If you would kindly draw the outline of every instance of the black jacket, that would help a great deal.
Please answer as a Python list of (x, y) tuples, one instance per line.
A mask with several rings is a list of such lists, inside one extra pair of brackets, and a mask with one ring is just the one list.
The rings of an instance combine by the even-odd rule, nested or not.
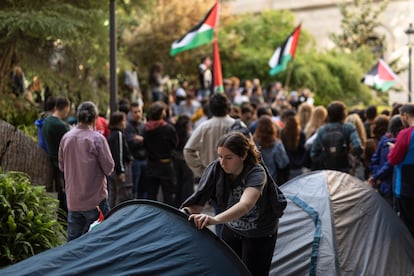
[(117, 129), (111, 129), (108, 138), (108, 142), (115, 164), (115, 173), (118, 175), (122, 174), (120, 173), (125, 173), (125, 165), (130, 162), (133, 158), (130, 153), (123, 133), (121, 130)]

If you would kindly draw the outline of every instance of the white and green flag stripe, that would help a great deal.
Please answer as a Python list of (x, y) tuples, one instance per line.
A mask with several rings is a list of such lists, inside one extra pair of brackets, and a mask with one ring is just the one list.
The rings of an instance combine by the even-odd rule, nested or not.
[(396, 83), (398, 79), (397, 75), (393, 71), (385, 61), (380, 58), (376, 65), (374, 65), (372, 69), (367, 73), (363, 79), (364, 84), (370, 86), (378, 91), (385, 92), (392, 88)]
[(218, 1), (210, 10), (204, 19), (200, 22), (193, 28), (183, 36), (179, 39), (173, 42), (171, 48), (170, 52), (170, 56), (173, 56), (181, 52), (195, 48), (205, 44), (209, 42), (213, 39), (214, 35), (214, 31), (217, 24), (218, 14)]
[(301, 25), (300, 23), (284, 42), (281, 46), (277, 48), (268, 63), (271, 69), (270, 68), (269, 74), (272, 76), (286, 69), (287, 65), (294, 57), (300, 34)]

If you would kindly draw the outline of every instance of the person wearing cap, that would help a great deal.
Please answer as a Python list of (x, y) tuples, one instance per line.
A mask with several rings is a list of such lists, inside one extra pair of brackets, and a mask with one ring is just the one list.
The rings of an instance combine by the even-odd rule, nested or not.
[(95, 121), (98, 115), (98, 111), (95, 104), (89, 101), (80, 104), (77, 111), (78, 125), (65, 134), (62, 139), (59, 148), (58, 158), (60, 170), (64, 172), (66, 187), (66, 193), (68, 212), (68, 241), (75, 239), (88, 231), (90, 225), (98, 218), (101, 213), (105, 216), (109, 212), (107, 182), (107, 178), (113, 171), (114, 167), (114, 163), (108, 143), (105, 137), (94, 129)]

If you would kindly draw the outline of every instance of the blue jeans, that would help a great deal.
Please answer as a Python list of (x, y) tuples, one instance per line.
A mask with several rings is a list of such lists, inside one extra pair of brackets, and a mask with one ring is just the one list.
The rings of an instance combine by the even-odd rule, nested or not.
[(132, 181), (133, 185), (132, 188), (133, 198), (141, 198), (145, 197), (143, 194), (144, 189), (143, 189), (142, 185), (144, 182), (144, 173), (147, 166), (147, 160), (143, 159), (144, 160), (138, 159), (136, 159), (132, 161), (132, 167), (131, 165), (132, 173)]
[[(88, 231), (91, 224), (99, 218), (99, 212), (97, 208), (94, 209), (86, 211), (68, 211), (68, 236), (67, 240), (68, 242), (79, 237)], [(104, 199), (99, 205), (99, 206), (105, 217), (109, 211), (109, 205), (107, 199)]]

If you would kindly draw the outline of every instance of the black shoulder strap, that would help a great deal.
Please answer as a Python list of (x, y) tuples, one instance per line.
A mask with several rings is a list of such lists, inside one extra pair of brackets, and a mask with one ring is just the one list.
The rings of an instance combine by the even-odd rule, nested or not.
[[(265, 190), (270, 193), (269, 198), (271, 207), (275, 215), (279, 218), (282, 216), (285, 209), (287, 205), (287, 201), (285, 196), (276, 183), (270, 174), (266, 166), (262, 163), (261, 164), (261, 165), (264, 169), (266, 174), (267, 180)], [(273, 200), (275, 198), (278, 200)]]

